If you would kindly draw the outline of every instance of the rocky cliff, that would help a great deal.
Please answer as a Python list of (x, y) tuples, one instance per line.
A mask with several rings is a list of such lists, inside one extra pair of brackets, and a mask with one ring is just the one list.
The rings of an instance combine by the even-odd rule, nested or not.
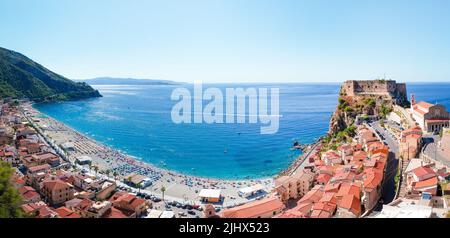
[(341, 132), (353, 125), (358, 117), (363, 120), (372, 117), (378, 118), (386, 116), (390, 111), (391, 113), (394, 104), (404, 105), (407, 104), (406, 87), (404, 84), (398, 84), (394, 81), (390, 80), (370, 80), (366, 81), (346, 81), (341, 87), (338, 100), (338, 105), (330, 121), (329, 136), (334, 137), (340, 132)]

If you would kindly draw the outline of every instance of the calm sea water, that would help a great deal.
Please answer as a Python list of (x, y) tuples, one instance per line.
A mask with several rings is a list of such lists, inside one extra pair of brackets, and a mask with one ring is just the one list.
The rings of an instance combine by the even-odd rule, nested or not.
[[(260, 135), (260, 124), (173, 124), (170, 113), (175, 101), (170, 100), (171, 91), (178, 86), (125, 86), (121, 85), (95, 86), (104, 97), (86, 100), (35, 105), (36, 109), (107, 145), (125, 152), (151, 164), (180, 172), (199, 176), (228, 179), (247, 178), (259, 178), (273, 175), (286, 168), (300, 153), (290, 150), (294, 141), (310, 143), (327, 132), (330, 117), (336, 105), (339, 88), (339, 84), (292, 84), (270, 85), (241, 84), (237, 85), (221, 84), (204, 85), (204, 89), (209, 86), (221, 88), (225, 92), (225, 87), (280, 87), (280, 127), (278, 133), (270, 135)], [(450, 108), (450, 84), (408, 84), (408, 90), (415, 93), (417, 100), (426, 100), (441, 103)], [(182, 86), (191, 88), (190, 84)]]

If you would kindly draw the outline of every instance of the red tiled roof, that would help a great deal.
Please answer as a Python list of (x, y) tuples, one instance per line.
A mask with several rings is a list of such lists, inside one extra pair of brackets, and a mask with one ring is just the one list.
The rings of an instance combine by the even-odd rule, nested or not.
[(425, 112), (417, 107), (418, 106), (414, 106), (413, 109), (413, 110), (422, 115), (425, 115), (427, 113)]
[(361, 206), (360, 199), (351, 194), (348, 194), (343, 197), (342, 198), (339, 203), (338, 206), (347, 210), (351, 212), (356, 216), (358, 217), (361, 213)]
[(422, 181), (415, 183), (414, 188), (417, 189), (428, 187), (437, 186), (438, 182), (438, 181), (437, 177), (435, 177)]
[(128, 216), (122, 211), (116, 208), (112, 207), (101, 217), (106, 218), (128, 218)]
[(314, 203), (309, 201), (305, 201), (307, 202), (298, 203), (296, 204), (298, 205), (291, 209), (297, 211), (298, 211), (306, 215), (309, 214), (310, 210), (311, 210), (313, 205), (314, 205)]
[(315, 160), (314, 163), (315, 166), (317, 167), (325, 165), (325, 162), (322, 160)]
[(293, 209), (289, 209), (291, 210), (288, 210), (273, 217), (276, 218), (305, 218), (306, 216), (305, 214), (299, 211)]
[(342, 172), (338, 173), (333, 177), (333, 181), (343, 181), (341, 180), (349, 181), (353, 181), (355, 176), (355, 173), (351, 171), (347, 171), (349, 172)]
[(146, 203), (146, 200), (141, 198), (135, 198), (131, 203), (130, 205), (134, 208), (136, 209), (137, 208), (141, 206)]
[(32, 203), (25, 204), (21, 205), (22, 210), (26, 213), (30, 213), (35, 211), (39, 209), (40, 207), (45, 206), (47, 205), (41, 201), (40, 202)]
[(319, 201), (323, 194), (324, 193), (322, 187), (318, 185), (316, 185), (313, 189), (306, 193), (297, 203), (298, 204), (306, 202), (310, 202), (314, 203), (318, 201)]
[(331, 218), (332, 216), (332, 214), (326, 211), (322, 210), (313, 210), (310, 216), (310, 218)]
[(327, 192), (337, 192), (339, 190), (341, 183), (329, 183), (325, 185), (324, 191)]
[(29, 168), (28, 170), (32, 172), (35, 172), (41, 170), (46, 170), (51, 168), (52, 167), (48, 164), (44, 164), (42, 165), (34, 166)]
[(337, 199), (335, 195), (337, 194), (333, 192), (326, 192), (323, 196), (319, 201), (320, 202), (324, 202), (333, 204), (337, 204)]
[(357, 144), (353, 146), (353, 150), (355, 151), (359, 151), (363, 149), (363, 145), (361, 144)]
[(275, 211), (284, 209), (284, 204), (276, 197), (270, 197), (261, 200), (252, 202), (236, 207), (229, 209), (224, 210), (221, 214), (222, 217), (227, 218), (256, 218), (264, 214), (269, 213)]
[(81, 218), (81, 216), (68, 208), (63, 206), (64, 207), (62, 207), (55, 209), (56, 213), (62, 218)]
[(23, 194), (22, 195), (23, 198), (27, 200), (35, 199), (36, 198), (40, 198), (39, 192), (38, 194), (36, 191), (29, 191)]
[(353, 155), (353, 159), (356, 160), (362, 161), (363, 160), (366, 158), (367, 158), (368, 154), (364, 151), (356, 151)]
[(42, 206), (39, 208), (38, 217), (43, 218), (54, 216), (59, 216), (58, 213), (57, 213), (46, 205), (44, 206)]
[(412, 171), (417, 177), (421, 177), (427, 175), (434, 175), (436, 174), (431, 168), (422, 166), (417, 168)]
[(317, 202), (319, 203), (314, 204), (313, 209), (312, 207), (313, 211), (316, 210), (321, 210), (329, 212), (331, 214), (333, 214), (336, 208), (336, 203), (321, 202)]
[(357, 198), (360, 199), (360, 195), (361, 191), (360, 187), (354, 184), (344, 183), (343, 182), (337, 194), (336, 193), (336, 197), (342, 197), (346, 195), (353, 195)]
[(403, 131), (402, 134), (417, 133), (418, 133), (422, 134), (422, 130), (419, 126), (415, 126), (410, 128), (409, 128)]
[(424, 101), (421, 101), (419, 102), (414, 105), (419, 106), (427, 109), (434, 106), (433, 104), (428, 103)]
[(337, 152), (333, 151), (327, 151), (325, 154), (325, 155), (328, 159), (335, 158), (341, 158), (341, 157)]
[(51, 179), (43, 182), (43, 186), (49, 189), (50, 190), (61, 190), (66, 188), (71, 187), (71, 185), (59, 179)]
[(319, 175), (316, 180), (318, 183), (327, 184), (329, 180), (330, 180), (332, 176), (328, 174), (322, 173), (324, 174), (319, 174)]
[(365, 189), (374, 189), (378, 187), (381, 183), (383, 179), (383, 173), (376, 169), (368, 169), (365, 171), (366, 177), (363, 184), (363, 185)]

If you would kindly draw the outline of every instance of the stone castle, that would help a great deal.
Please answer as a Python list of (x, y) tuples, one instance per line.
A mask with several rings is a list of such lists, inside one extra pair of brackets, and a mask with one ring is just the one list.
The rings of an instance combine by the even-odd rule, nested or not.
[(344, 95), (352, 97), (363, 96), (386, 96), (392, 98), (396, 104), (401, 104), (407, 102), (407, 95), (406, 84), (402, 83), (398, 83), (393, 80), (388, 80), (380, 79), (378, 80), (350, 80), (345, 82), (342, 86), (341, 91)]

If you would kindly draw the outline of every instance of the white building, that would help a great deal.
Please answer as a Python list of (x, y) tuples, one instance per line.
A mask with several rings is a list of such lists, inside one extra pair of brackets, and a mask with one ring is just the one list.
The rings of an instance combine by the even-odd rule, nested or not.
[(201, 201), (206, 202), (215, 203), (220, 202), (221, 198), (221, 190), (215, 189), (202, 189), (199, 194), (199, 197)]
[(448, 113), (443, 105), (437, 104), (431, 104), (423, 101), (416, 103), (414, 95), (412, 95), (410, 112), (413, 118), (418, 124), (424, 132), (440, 132), (444, 128), (448, 128), (450, 124), (450, 113)]
[(240, 189), (238, 193), (240, 196), (247, 197), (253, 196), (261, 193), (264, 192), (264, 186), (260, 184), (258, 184)]
[(381, 212), (374, 216), (376, 218), (430, 218), (432, 215), (432, 206), (420, 205), (418, 200), (401, 199), (397, 199), (397, 200), (388, 205), (384, 205)]

